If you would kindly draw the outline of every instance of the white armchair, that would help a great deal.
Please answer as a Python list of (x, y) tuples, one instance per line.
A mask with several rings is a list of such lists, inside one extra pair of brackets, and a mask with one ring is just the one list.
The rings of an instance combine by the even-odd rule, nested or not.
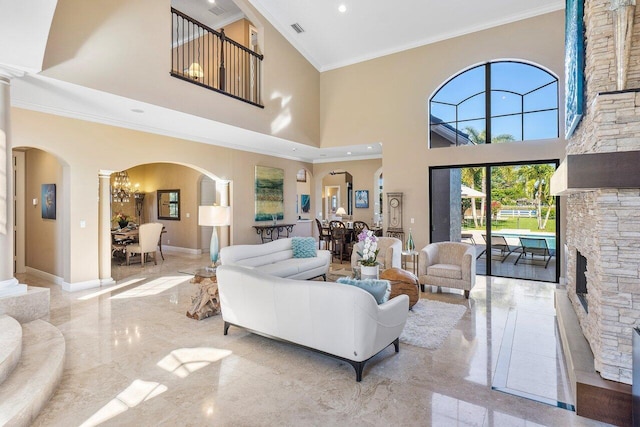
[(425, 285), (454, 288), (464, 290), (465, 297), (469, 299), (469, 293), (475, 284), (476, 260), (475, 251), (475, 247), (466, 243), (454, 242), (439, 242), (428, 245), (419, 252), (418, 259), (418, 274), (419, 282), (423, 291)]
[[(378, 237), (378, 246), (379, 252), (377, 258), (382, 270), (394, 267), (397, 268), (401, 268), (402, 241), (396, 238), (388, 237)], [(359, 242), (353, 246), (351, 257), (351, 264), (352, 268), (357, 267), (361, 257), (358, 252), (362, 253), (362, 244)]]
[(153, 260), (155, 265), (157, 265), (157, 250), (159, 241), (163, 226), (163, 223), (146, 223), (141, 225), (140, 224), (138, 243), (131, 244), (126, 246), (126, 262), (128, 266), (130, 263), (130, 256), (133, 254), (141, 254), (141, 264), (143, 267), (148, 253), (153, 253)]

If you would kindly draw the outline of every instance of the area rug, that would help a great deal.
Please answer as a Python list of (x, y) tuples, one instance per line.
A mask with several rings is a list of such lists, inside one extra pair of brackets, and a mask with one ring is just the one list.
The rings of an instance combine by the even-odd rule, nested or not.
[(449, 335), (466, 311), (466, 307), (462, 305), (445, 303), (426, 299), (420, 299), (409, 312), (406, 324), (399, 340), (404, 343), (433, 350), (439, 348)]

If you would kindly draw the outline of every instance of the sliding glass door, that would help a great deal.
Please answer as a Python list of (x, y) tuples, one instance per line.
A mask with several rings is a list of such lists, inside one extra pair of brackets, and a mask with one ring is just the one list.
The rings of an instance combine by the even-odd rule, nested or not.
[(558, 213), (557, 198), (550, 195), (549, 190), (550, 178), (558, 165), (555, 161), (533, 163), (472, 165), (463, 167), (439, 167), (430, 169), (430, 193), (431, 241), (462, 241), (475, 245), (477, 274), (557, 282), (559, 275), (559, 267), (556, 244), (559, 231), (557, 221)]

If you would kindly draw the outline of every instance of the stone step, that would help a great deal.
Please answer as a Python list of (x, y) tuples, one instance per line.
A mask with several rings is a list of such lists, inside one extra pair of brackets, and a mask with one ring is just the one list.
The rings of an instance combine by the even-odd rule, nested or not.
[(0, 426), (30, 426), (40, 411), (53, 394), (61, 379), (64, 367), (65, 351), (65, 341), (63, 336), (57, 328), (43, 320), (36, 320), (22, 324), (22, 354), (19, 362), (13, 371), (0, 386)]
[(7, 315), (0, 315), (0, 386), (12, 372), (19, 361), (21, 356), (22, 346), (22, 328), (19, 322)]

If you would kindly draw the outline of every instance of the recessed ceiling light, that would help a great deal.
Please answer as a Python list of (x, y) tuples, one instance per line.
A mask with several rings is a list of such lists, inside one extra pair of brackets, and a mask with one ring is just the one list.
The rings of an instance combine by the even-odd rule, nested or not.
[(209, 3), (214, 4), (215, 4), (215, 0), (208, 0)]
[(342, 4), (338, 7), (339, 12), (344, 13), (345, 13), (347, 9), (346, 5)]
[(295, 148), (292, 148), (292, 151), (297, 151), (297, 148), (293, 147)]
[(347, 155), (351, 155), (352, 153), (353, 152), (349, 151), (348, 150)]
[(374, 148), (371, 146), (367, 146), (368, 151), (369, 150), (372, 150)]
[(131, 109), (132, 112), (137, 113), (144, 113), (144, 110), (137, 108), (133, 108), (135, 109)]

